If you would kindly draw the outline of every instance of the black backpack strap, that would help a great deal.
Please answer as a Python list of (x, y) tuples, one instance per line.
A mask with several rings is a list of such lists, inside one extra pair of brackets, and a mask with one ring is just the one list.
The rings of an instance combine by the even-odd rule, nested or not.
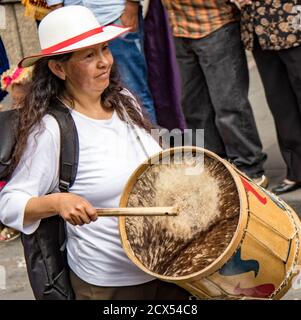
[[(56, 215), (48, 218), (42, 219), (38, 228), (33, 234), (27, 235), (23, 234), (22, 239), (29, 280), (35, 296), (39, 300), (69, 300), (74, 299), (74, 295), (69, 276), (69, 267), (67, 262), (66, 241), (66, 223), (60, 216)], [(78, 166), (79, 149), (78, 136), (75, 124), (68, 108), (56, 99), (51, 102), (51, 109), (47, 112), (54, 117), (59, 125), (60, 133), (60, 158), (59, 181), (59, 188), (61, 192), (68, 192), (75, 180)]]
[(0, 180), (8, 180), (8, 170), (11, 163), (11, 159), (12, 155), (16, 142), (16, 129), (18, 125), (19, 119), (19, 109), (13, 109), (15, 110), (1, 111), (0, 114)]
[(79, 146), (78, 135), (77, 130), (69, 109), (65, 106), (56, 98), (51, 105), (51, 109), (47, 112), (54, 117), (58, 123), (60, 130), (60, 159), (59, 182), (59, 188), (61, 192), (68, 192), (70, 187), (72, 186), (75, 180), (77, 172), (78, 165), (79, 151)]

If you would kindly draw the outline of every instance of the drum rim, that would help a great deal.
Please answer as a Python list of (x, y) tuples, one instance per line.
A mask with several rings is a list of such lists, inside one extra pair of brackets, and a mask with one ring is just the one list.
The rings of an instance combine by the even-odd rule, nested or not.
[(138, 177), (155, 161), (178, 152), (184, 152), (189, 151), (198, 153), (202, 153), (221, 162), (228, 170), (235, 183), (238, 194), (240, 207), (239, 218), (236, 229), (230, 242), (226, 248), (220, 256), (205, 268), (199, 271), (183, 276), (177, 276), (177, 277), (161, 275), (151, 271), (145, 267), (135, 255), (128, 241), (125, 225), (126, 217), (119, 217), (119, 228), (121, 243), (124, 250), (131, 261), (138, 267), (148, 274), (159, 279), (166, 281), (180, 283), (195, 280), (209, 276), (219, 270), (235, 253), (238, 250), (243, 239), (248, 220), (248, 200), (241, 180), (238, 174), (233, 174), (236, 170), (247, 179), (250, 180), (245, 175), (235, 168), (228, 162), (209, 150), (203, 148), (191, 146), (186, 146), (184, 147), (177, 147), (164, 150), (154, 155), (148, 159), (137, 168), (128, 179), (120, 200), (120, 207), (126, 207), (128, 202), (129, 194)]

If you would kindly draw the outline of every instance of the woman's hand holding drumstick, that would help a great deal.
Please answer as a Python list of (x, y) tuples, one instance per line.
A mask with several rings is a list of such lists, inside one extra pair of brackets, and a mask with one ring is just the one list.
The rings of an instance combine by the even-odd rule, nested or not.
[(174, 216), (178, 214), (177, 208), (173, 207), (153, 207), (119, 208), (95, 208), (84, 198), (72, 193), (56, 193), (30, 199), (26, 205), (24, 219), (24, 225), (32, 223), (38, 220), (58, 214), (66, 221), (73, 225), (79, 225), (88, 224), (93, 221), (96, 221), (99, 216)]

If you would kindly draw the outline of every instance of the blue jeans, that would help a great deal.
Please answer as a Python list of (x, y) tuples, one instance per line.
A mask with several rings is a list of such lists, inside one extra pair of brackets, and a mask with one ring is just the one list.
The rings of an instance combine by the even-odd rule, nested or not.
[[(123, 85), (136, 95), (138, 96), (142, 105), (147, 112), (152, 122), (156, 124), (156, 114), (152, 97), (147, 80), (147, 67), (143, 47), (143, 19), (141, 14), (139, 25), (139, 29), (135, 32), (129, 32), (109, 42), (109, 46), (112, 53), (120, 75)], [(111, 24), (122, 25), (122, 24), (119, 18)]]

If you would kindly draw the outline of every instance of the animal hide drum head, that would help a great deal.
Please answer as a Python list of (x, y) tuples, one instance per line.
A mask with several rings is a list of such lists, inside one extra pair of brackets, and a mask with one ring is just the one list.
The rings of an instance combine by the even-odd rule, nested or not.
[(157, 163), (152, 162), (145, 166), (145, 170), (135, 177), (135, 182), (128, 195), (127, 207), (159, 207), (176, 206), (179, 211), (179, 216), (131, 217), (125, 217), (125, 230), (128, 242), (134, 255), (148, 271), (164, 276), (173, 277), (186, 276), (204, 269), (216, 260), (226, 249), (234, 235), (239, 221), (240, 207), (239, 194), (234, 180), (231, 174), (224, 164), (217, 159), (204, 153), (200, 157), (195, 153), (188, 152), (180, 153), (181, 157), (175, 152), (165, 161), (159, 158)]

